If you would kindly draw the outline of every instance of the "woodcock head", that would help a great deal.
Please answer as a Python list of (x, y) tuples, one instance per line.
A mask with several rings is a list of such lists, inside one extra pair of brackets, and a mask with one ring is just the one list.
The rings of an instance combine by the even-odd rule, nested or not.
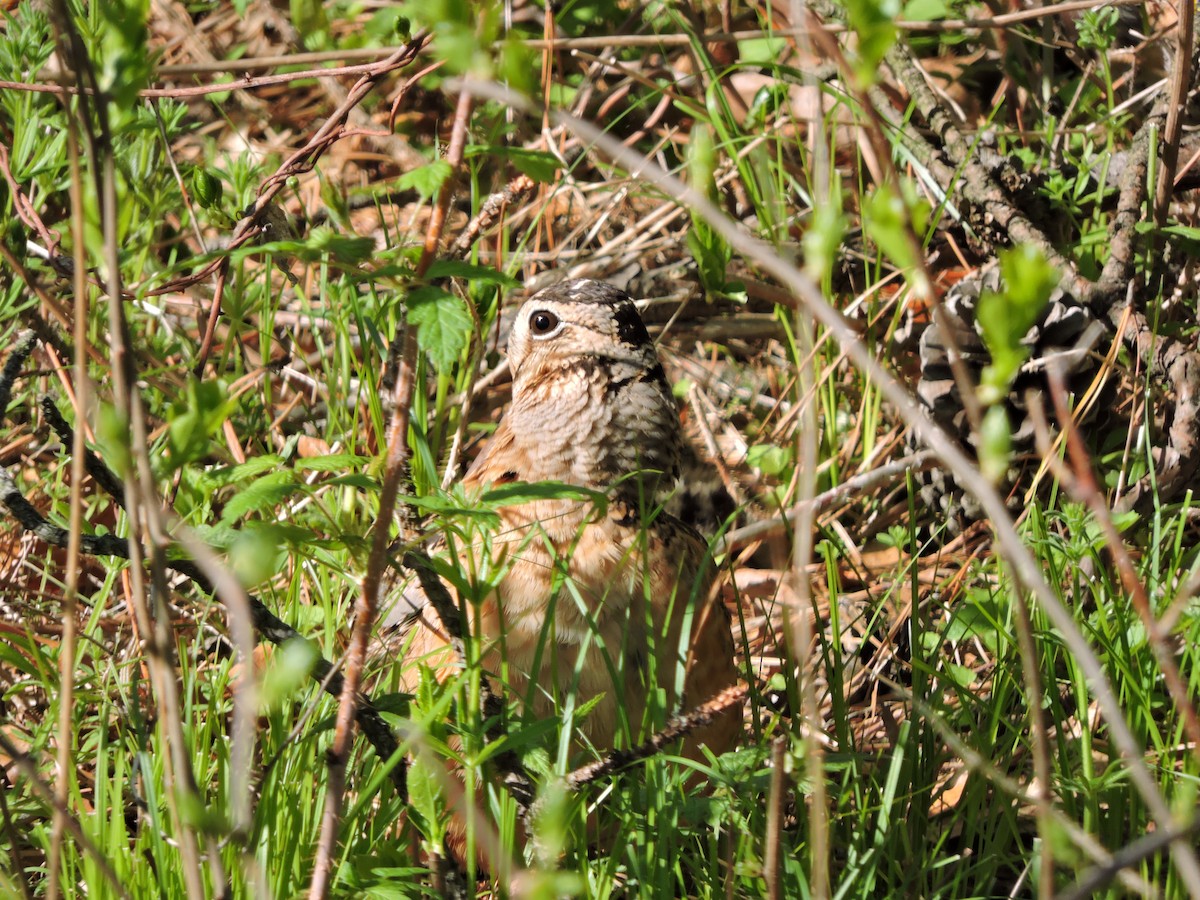
[(506, 417), (514, 439), (524, 447), (531, 465), (526, 480), (556, 480), (604, 489), (625, 478), (621, 492), (635, 496), (640, 489), (651, 497), (657, 489), (671, 486), (678, 476), (682, 440), (677, 408), (653, 343), (630, 295), (606, 283), (576, 278), (540, 290), (521, 307), (509, 338), (508, 353), (514, 380), (513, 400)]

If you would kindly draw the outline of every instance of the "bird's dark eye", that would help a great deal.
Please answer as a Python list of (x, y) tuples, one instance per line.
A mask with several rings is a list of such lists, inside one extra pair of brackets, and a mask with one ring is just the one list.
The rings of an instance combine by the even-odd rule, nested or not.
[(538, 310), (531, 314), (529, 320), (529, 325), (531, 333), (536, 336), (544, 336), (549, 334), (555, 330), (560, 324), (559, 318), (551, 312), (544, 310)]

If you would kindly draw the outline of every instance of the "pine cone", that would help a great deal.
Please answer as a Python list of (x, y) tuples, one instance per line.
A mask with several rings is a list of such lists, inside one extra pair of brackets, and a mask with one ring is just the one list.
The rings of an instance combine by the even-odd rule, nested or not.
[[(1009, 390), (1005, 403), (1012, 432), (1013, 463), (1004, 488), (1020, 488), (1026, 460), (1035, 449), (1035, 423), (1028, 410), (1031, 393), (1040, 397), (1042, 409), (1052, 418), (1054, 406), (1048, 391), (1047, 371), (1050, 364), (1059, 366), (1069, 390), (1077, 396), (1090, 384), (1099, 367), (1099, 358), (1090, 350), (1110, 328), (1075, 298), (1059, 288), (1054, 291), (1042, 316), (1021, 341), (1031, 351)], [(957, 348), (972, 387), (978, 386), (983, 369), (992, 361), (977, 324), (976, 309), (983, 291), (1003, 291), (999, 265), (993, 264), (959, 282), (946, 294), (940, 314), (941, 326), (930, 320), (919, 334), (918, 350), (921, 374), (915, 391), (930, 416), (973, 453), (978, 450), (980, 436), (972, 429), (962, 395), (951, 368), (946, 336)], [(975, 499), (966, 495), (948, 473), (935, 469), (922, 475), (921, 500), (945, 517), (953, 534), (983, 515)], [(1022, 491), (1010, 490), (1010, 506), (1019, 506)], [(1053, 419), (1049, 428), (1057, 430)]]

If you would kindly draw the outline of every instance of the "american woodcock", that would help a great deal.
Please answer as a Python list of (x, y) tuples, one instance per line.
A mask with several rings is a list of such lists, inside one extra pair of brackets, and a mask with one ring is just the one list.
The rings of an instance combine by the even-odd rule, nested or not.
[[(703, 539), (692, 527), (663, 512), (655, 499), (678, 479), (682, 438), (678, 411), (652, 341), (630, 296), (610, 285), (592, 280), (570, 280), (540, 291), (522, 306), (509, 337), (508, 354), (513, 380), (513, 399), (489, 442), (462, 479), (468, 491), (518, 482), (559, 482), (603, 492), (607, 505), (566, 493), (500, 507), (500, 525), (489, 541), (456, 550), (465, 571), (498, 573), (476, 608), (464, 604), (469, 628), (483, 640), (483, 669), (539, 717), (558, 715), (562, 700), (573, 692), (576, 706), (601, 698), (574, 728), (597, 751), (627, 746), (660, 725), (665, 715), (701, 704), (737, 680), (728, 614), (712, 589), (712, 568)], [(418, 681), (418, 661), (443, 674), (460, 664), (434, 608), (409, 589), (390, 615), (409, 634), (402, 684), (411, 691)], [(701, 742), (718, 754), (731, 746), (740, 732), (740, 710), (732, 710), (685, 740), (684, 752), (694, 757)], [(465, 560), (466, 553), (490, 558)]]

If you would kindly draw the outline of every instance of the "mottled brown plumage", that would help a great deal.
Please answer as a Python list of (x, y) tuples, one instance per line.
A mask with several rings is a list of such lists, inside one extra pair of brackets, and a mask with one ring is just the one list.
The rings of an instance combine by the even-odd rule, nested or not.
[[(663, 715), (700, 704), (737, 680), (728, 616), (712, 589), (712, 573), (704, 542), (692, 528), (659, 510), (655, 498), (677, 479), (682, 441), (677, 408), (650, 338), (630, 297), (608, 284), (575, 279), (541, 291), (523, 305), (508, 340), (514, 397), (490, 441), (462, 480), (469, 490), (513, 482), (562, 482), (604, 492), (609, 503), (601, 516), (594, 502), (572, 498), (540, 499), (502, 508), (489, 552), (505, 568), (496, 588), (485, 597), (472, 627), (485, 643), (484, 669), (541, 716), (551, 716), (570, 691), (579, 705), (601, 694), (603, 698), (578, 725), (579, 742), (601, 751), (631, 744), (662, 723)], [(440, 671), (458, 665), (434, 610), (409, 592), (396, 607), (411, 627), (402, 682), (415, 687), (419, 661)], [(700, 742), (719, 753), (733, 745), (740, 730), (740, 715), (735, 710), (686, 741), (685, 752), (695, 756)], [(649, 691), (663, 695), (656, 720), (643, 722)], [(474, 572), (481, 561), (460, 559)]]

